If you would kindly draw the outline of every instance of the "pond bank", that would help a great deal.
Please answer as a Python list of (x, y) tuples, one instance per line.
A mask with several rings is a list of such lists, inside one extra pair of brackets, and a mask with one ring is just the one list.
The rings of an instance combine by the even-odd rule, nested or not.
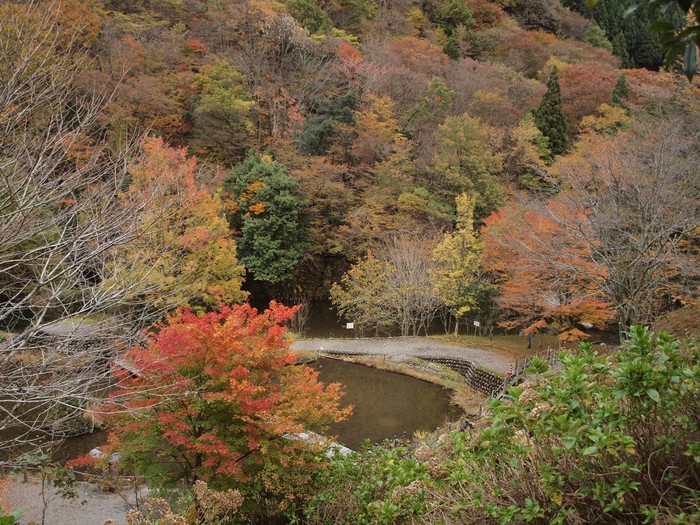
[[(509, 368), (515, 364), (509, 357), (496, 352), (469, 347), (443, 343), (422, 337), (401, 337), (399, 338), (371, 338), (347, 340), (315, 339), (301, 339), (293, 343), (292, 350), (302, 353), (314, 352), (336, 357), (364, 358), (369, 366), (377, 366), (372, 359), (387, 360), (400, 364), (407, 364), (418, 369), (418, 374), (408, 370), (397, 370), (431, 382), (429, 377), (421, 377), (420, 373), (434, 367), (435, 364), (442, 365), (457, 372), (471, 389), (489, 395), (501, 388)], [(474, 401), (468, 391), (437, 381), (437, 383), (459, 392), (454, 399), (469, 414)]]
[(378, 369), (402, 374), (443, 387), (450, 392), (452, 404), (458, 407), (468, 416), (473, 416), (477, 414), (487, 396), (471, 388), (460, 374), (446, 366), (417, 358), (413, 358), (397, 361), (385, 356), (325, 354), (329, 358), (341, 360), (346, 362), (355, 363)]

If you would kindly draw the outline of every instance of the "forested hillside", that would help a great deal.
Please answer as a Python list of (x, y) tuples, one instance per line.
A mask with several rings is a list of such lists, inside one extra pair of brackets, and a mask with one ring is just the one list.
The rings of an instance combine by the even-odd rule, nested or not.
[[(604, 327), (615, 318), (625, 327), (686, 303), (697, 294), (697, 155), (698, 89), (679, 76), (657, 71), (663, 58), (644, 11), (623, 18), (628, 2), (605, 0), (591, 9), (581, 2), (456, 0), (441, 2), (187, 1), (173, 0), (133, 2), (68, 0), (56, 6), (57, 55), (80, 57), (80, 66), (69, 83), (77, 97), (99, 92), (110, 94), (82, 139), (114, 149), (146, 133), (161, 140), (141, 145), (146, 164), (156, 162), (155, 155), (173, 156), (176, 163), (192, 165), (193, 184), (220, 199), (246, 275), (244, 288), (261, 298), (324, 299), (349, 268), (356, 272), (345, 277), (345, 294), (365, 294), (364, 306), (348, 304), (338, 286), (334, 297), (340, 309), (369, 330), (403, 323), (399, 318), (408, 315), (416, 332), (415, 313), (401, 313), (392, 289), (411, 283), (413, 300), (427, 303), (428, 317), (441, 308), (536, 332), (552, 324), (573, 340), (581, 336), (580, 325)], [(201, 258), (198, 279), (229, 280), (237, 258), (223, 254)], [(477, 247), (444, 246), (460, 219), (481, 238)], [(28, 16), (22, 4), (5, 3), (3, 17), (38, 17), (45, 4), (37, 4)], [(454, 199), (464, 192), (473, 198), (472, 218), (459, 218)], [(180, 290), (181, 299), (197, 305), (214, 301), (199, 292)], [(421, 261), (406, 262), (402, 251), (419, 252)], [(358, 277), (373, 260), (375, 277)], [(683, 18), (669, 13), (670, 21), (680, 24)], [(241, 299), (231, 292), (216, 297)], [(468, 262), (459, 249), (472, 252)], [(6, 38), (14, 26), (5, 23)]]
[[(196, 491), (192, 521), (222, 518), (224, 503), (263, 522), (286, 515), (324, 523), (340, 515), (371, 523), (446, 518), (444, 497), (468, 523), (473, 510), (482, 523), (652, 520), (697, 518), (697, 351), (664, 335), (656, 339), (640, 327), (671, 311), (694, 317), (700, 294), (700, 86), (689, 79), (696, 68), (697, 11), (687, 2), (630, 11), (630, 0), (147, 0), (0, 0), (0, 459), (87, 429), (86, 412), (117, 421), (111, 447), (155, 487), (191, 482)], [(281, 322), (293, 325), (298, 304), (327, 299), (362, 334), (424, 334), (438, 317), (452, 331), (478, 320), (488, 334), (497, 326), (529, 336), (547, 332), (568, 343), (589, 338), (593, 328), (634, 336), (621, 355), (602, 358), (584, 344), (578, 357), (564, 357), (564, 373), (541, 376), (529, 388), (510, 391), (511, 403), (494, 406), (495, 419), (467, 445), (462, 432), (427, 451), (381, 450), (327, 470), (320, 448), (289, 437), (345, 418), (339, 386), (318, 384), (316, 372), (294, 364)], [(246, 300), (282, 300), (260, 314)], [(466, 505), (465, 487), (490, 489)], [(360, 484), (365, 473), (384, 489)], [(326, 493), (333, 483), (347, 487), (344, 493)], [(561, 473), (577, 475), (575, 488)], [(115, 365), (121, 389), (113, 390)], [(671, 474), (662, 461), (679, 466)]]
[[(658, 312), (680, 306), (697, 294), (697, 88), (670, 73), (657, 72), (663, 57), (644, 10), (623, 18), (628, 2), (605, 1), (590, 9), (583, 3), (559, 4), (553, 1), (321, 2), (294, 0), (287, 2), (116, 2), (71, 4), (89, 24), (79, 42), (92, 59), (81, 80), (86, 90), (96, 83), (116, 90), (103, 118), (114, 137), (148, 131), (187, 151), (220, 177), (229, 220), (247, 276), (247, 286), (256, 296), (322, 300), (351, 264), (367, 265), (367, 252), (380, 261), (377, 278), (348, 284), (345, 291), (356, 297), (362, 290), (364, 306), (344, 303), (340, 291), (334, 296), (340, 309), (369, 330), (400, 324), (429, 314), (405, 313), (391, 290), (410, 284), (412, 301), (502, 322), (534, 332), (552, 324), (576, 340), (580, 323), (602, 327), (617, 318), (623, 329), (632, 322), (650, 322)], [(463, 192), (474, 198), (473, 218), (484, 242), (473, 261), (431, 253), (458, 221), (454, 199)], [(401, 262), (403, 250), (420, 251), (423, 261)], [(446, 297), (441, 288), (461, 288), (456, 297)], [(434, 278), (419, 278), (416, 264)], [(669, 14), (669, 21), (680, 24), (681, 16)], [(636, 231), (650, 225), (641, 238)]]

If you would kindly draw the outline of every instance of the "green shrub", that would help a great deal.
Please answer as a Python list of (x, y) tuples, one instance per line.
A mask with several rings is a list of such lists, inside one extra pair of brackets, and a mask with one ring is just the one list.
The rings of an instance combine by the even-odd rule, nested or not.
[(683, 344), (664, 333), (656, 337), (637, 325), (622, 348), (610, 356), (601, 355), (585, 342), (575, 354), (562, 353), (560, 370), (535, 372), (525, 384), (510, 389), (508, 399), (492, 401), (490, 418), (480, 421), (475, 429), (442, 437), (435, 443), (415, 449), (373, 449), (362, 455), (344, 458), (319, 475), (320, 491), (307, 508), (309, 523), (555, 523), (697, 523), (700, 518), (700, 372), (698, 348), (689, 343)]

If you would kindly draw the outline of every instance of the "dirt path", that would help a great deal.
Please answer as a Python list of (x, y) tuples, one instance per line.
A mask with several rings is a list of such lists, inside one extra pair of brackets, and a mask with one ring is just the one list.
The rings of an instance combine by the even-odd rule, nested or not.
[(512, 362), (509, 358), (494, 352), (475, 348), (455, 346), (439, 343), (423, 337), (402, 337), (398, 338), (374, 338), (340, 339), (331, 340), (325, 339), (303, 339), (295, 341), (292, 346), (292, 350), (302, 350), (319, 351), (327, 353), (342, 353), (376, 355), (381, 355), (397, 360), (402, 360), (412, 357), (439, 357), (456, 358), (471, 361), (481, 368), (487, 369), (501, 375), (505, 375)]
[[(51, 500), (47, 507), (44, 525), (103, 525), (111, 520), (111, 525), (126, 525), (125, 517), (134, 502), (134, 494), (126, 495), (128, 502), (117, 494), (103, 492), (98, 486), (90, 483), (80, 482), (77, 487), (78, 497), (71, 500), (62, 499), (50, 491), (49, 496)], [(41, 524), (43, 504), (41, 493), (41, 485), (39, 481), (30, 477), (28, 483), (22, 483), (21, 477), (11, 475), (4, 497), (11, 511), (21, 508), (23, 512), (20, 518), (20, 525), (28, 525), (32, 523)]]

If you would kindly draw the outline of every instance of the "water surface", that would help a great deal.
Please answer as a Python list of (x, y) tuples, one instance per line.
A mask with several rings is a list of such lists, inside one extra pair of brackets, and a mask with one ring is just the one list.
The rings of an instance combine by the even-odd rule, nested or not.
[[(359, 450), (363, 441), (367, 439), (375, 443), (395, 437), (411, 437), (416, 430), (432, 431), (445, 422), (459, 418), (461, 411), (450, 403), (450, 394), (448, 390), (433, 384), (405, 375), (329, 358), (323, 358), (310, 365), (319, 371), (319, 379), (325, 383), (341, 382), (346, 395), (343, 399), (343, 405), (354, 405), (353, 415), (346, 421), (332, 425), (326, 434), (338, 437), (338, 441), (354, 450)], [(93, 448), (107, 442), (107, 432), (101, 431), (68, 439), (60, 448), (55, 458), (62, 461), (88, 453)]]
[(359, 449), (365, 438), (375, 443), (393, 437), (411, 437), (416, 430), (431, 431), (448, 421), (457, 419), (461, 414), (460, 409), (450, 403), (450, 394), (448, 390), (434, 384), (401, 374), (377, 369), (362, 365), (323, 357), (311, 366), (319, 371), (319, 379), (325, 383), (336, 382), (343, 384), (346, 395), (343, 399), (343, 405), (354, 405), (353, 415), (346, 421), (332, 425), (327, 433), (338, 437), (338, 441), (354, 450)]

